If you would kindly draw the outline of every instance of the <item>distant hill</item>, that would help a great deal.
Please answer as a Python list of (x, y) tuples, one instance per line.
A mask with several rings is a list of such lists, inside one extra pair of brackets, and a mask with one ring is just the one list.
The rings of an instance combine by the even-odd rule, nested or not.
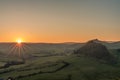
[(91, 57), (102, 60), (109, 62), (110, 62), (114, 63), (115, 61), (115, 57), (111, 54), (109, 52), (107, 48), (102, 44), (93, 40), (91, 40), (87, 42), (84, 46), (80, 48), (75, 51), (74, 50), (74, 54), (77, 54), (79, 56), (86, 56)]
[(104, 45), (109, 49), (120, 49), (120, 41), (115, 41), (117, 42), (113, 41), (104, 41), (97, 39), (92, 39), (94, 40), (89, 40), (97, 43), (100, 43)]
[[(70, 42), (67, 42), (63, 43), (23, 43), (25, 49), (23, 50), (26, 50), (26, 53), (49, 53), (52, 54), (50, 53), (55, 54), (64, 54), (71, 53), (74, 49), (78, 49), (86, 44), (87, 43), (82, 43)], [(104, 45), (109, 49), (120, 49), (120, 41), (116, 42), (102, 41), (98, 39), (92, 39), (94, 40), (89, 40), (91, 41), (102, 44), (103, 45)], [(0, 51), (4, 53), (8, 54), (11, 49), (12, 51), (12, 48), (17, 44), (15, 43), (0, 43)]]
[[(26, 53), (41, 53), (54, 54), (58, 54), (65, 53), (65, 54), (72, 51), (77, 48), (81, 47), (85, 44), (83, 43), (74, 43), (70, 42), (68, 43), (25, 43), (21, 44), (25, 47), (23, 47)], [(4, 53), (8, 54), (12, 49), (13, 48), (15, 47), (16, 43), (0, 43), (0, 51)]]

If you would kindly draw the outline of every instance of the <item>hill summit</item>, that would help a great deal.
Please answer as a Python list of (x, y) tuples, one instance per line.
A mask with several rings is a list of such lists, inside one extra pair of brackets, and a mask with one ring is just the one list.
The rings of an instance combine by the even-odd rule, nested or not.
[(93, 40), (89, 41), (84, 45), (84, 46), (80, 48), (75, 51), (74, 50), (74, 54), (77, 54), (79, 56), (86, 56), (91, 57), (102, 60), (111, 62), (115, 62), (115, 57), (111, 54), (110, 53), (106, 47), (100, 43), (98, 43)]

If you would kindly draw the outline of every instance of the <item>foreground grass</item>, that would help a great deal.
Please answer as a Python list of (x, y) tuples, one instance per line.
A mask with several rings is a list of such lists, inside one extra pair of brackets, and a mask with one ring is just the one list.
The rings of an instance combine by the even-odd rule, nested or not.
[[(38, 59), (31, 61), (26, 62), (26, 64), (14, 66), (8, 67), (10, 68), (0, 70), (0, 72), (7, 71), (8, 69), (8, 72), (4, 73), (0, 73), (0, 77), (5, 79), (10, 76), (13, 77), (15, 77), (28, 75), (30, 75), (22, 78), (18, 78), (17, 80), (119, 80), (120, 78), (120, 66), (119, 64), (115, 65), (113, 65), (102, 63), (99, 61), (95, 59), (87, 57), (83, 57), (69, 56), (50, 56), (48, 57), (42, 57)], [(65, 65), (61, 62), (63, 61), (69, 63), (69, 65), (68, 66), (63, 68), (59, 70), (56, 70), (60, 68)], [(32, 75), (33, 74), (35, 75)]]

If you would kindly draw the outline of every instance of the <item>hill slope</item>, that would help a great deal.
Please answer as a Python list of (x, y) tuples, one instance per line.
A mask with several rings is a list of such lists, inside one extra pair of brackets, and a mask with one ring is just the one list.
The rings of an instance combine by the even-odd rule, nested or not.
[(85, 44), (87, 45), (85, 45), (79, 49), (74, 52), (74, 54), (77, 54), (79, 56), (86, 56), (93, 57), (94, 58), (103, 60), (109, 62), (115, 63), (116, 62), (115, 57), (111, 54), (110, 54), (108, 50), (105, 46), (100, 43), (98, 43), (93, 41), (89, 41)]

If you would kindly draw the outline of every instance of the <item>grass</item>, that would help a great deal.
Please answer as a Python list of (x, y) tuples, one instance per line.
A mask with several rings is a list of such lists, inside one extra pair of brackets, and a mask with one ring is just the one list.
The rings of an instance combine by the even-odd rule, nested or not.
[[(113, 65), (102, 63), (96, 59), (88, 57), (83, 57), (85, 56), (78, 57), (73, 55), (67, 56), (54, 56), (40, 57), (38, 53), (37, 52), (38, 58), (30, 60), (27, 60), (26, 64), (12, 66), (8, 68), (4, 69), (0, 69), (0, 78), (4, 78), (5, 79), (10, 76), (13, 77), (15, 77), (29, 75), (29, 76), (24, 77), (22, 78), (17, 79), (19, 80), (120, 80), (120, 63)], [(120, 62), (120, 54), (115, 50), (110, 50), (111, 53), (118, 57), (118, 62)], [(0, 66), (3, 66), (7, 60), (9, 60), (12, 58), (6, 59), (2, 58), (1, 60), (0, 58)], [(54, 71), (60, 68), (65, 65), (64, 64), (63, 61), (69, 63), (69, 65), (57, 71)], [(5, 73), (1, 73), (4, 72), (7, 71), (9, 71)], [(32, 74), (34, 74), (35, 75), (30, 75)], [(40, 72), (41, 70), (41, 74)]]

